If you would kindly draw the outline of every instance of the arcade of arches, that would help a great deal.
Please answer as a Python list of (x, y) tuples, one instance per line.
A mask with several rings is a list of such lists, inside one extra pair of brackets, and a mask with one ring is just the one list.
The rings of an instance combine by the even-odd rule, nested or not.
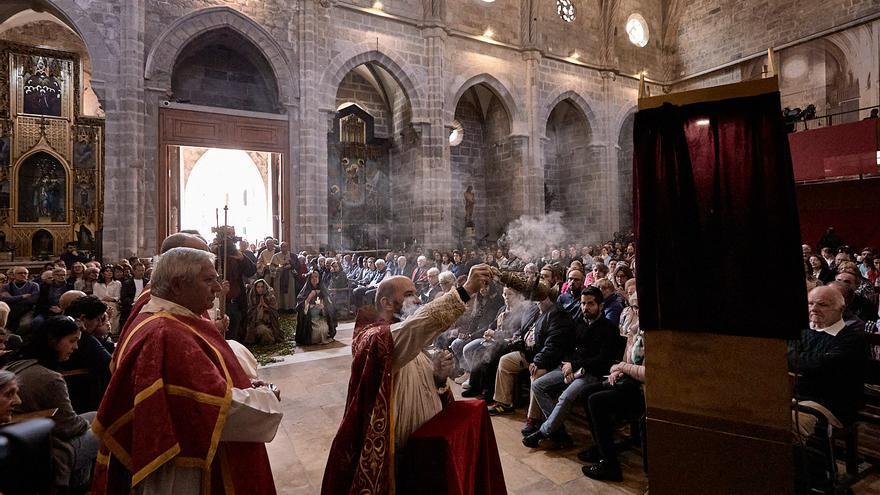
[[(653, 91), (672, 91), (759, 77), (766, 62), (759, 54), (768, 46), (788, 45), (779, 53), (783, 106), (815, 105), (821, 115), (877, 105), (877, 26), (867, 1), (843, 10), (835, 2), (810, 1), (809, 13), (822, 25), (799, 24), (787, 30), (777, 26), (787, 21), (762, 18), (767, 27), (750, 32), (748, 22), (717, 32), (712, 28), (745, 7), (730, 1), (706, 2), (718, 8), (655, 0), (583, 2), (569, 19), (539, 1), (394, 0), (374, 6), (360, 0), (243, 2), (231, 0), (204, 7), (198, 2), (91, 1), (87, 6), (67, 0), (10, 0), (0, 6), (0, 39), (12, 46), (68, 54), (76, 67), (71, 95), (77, 115), (67, 117), (96, 151), (98, 164), (90, 188), (101, 184), (100, 213), (87, 215), (83, 205), (70, 204), (71, 218), (50, 228), (64, 240), (75, 239), (74, 231), (84, 224), (106, 257), (153, 253), (158, 237), (184, 227), (180, 219), (189, 218), (178, 189), (162, 193), (169, 145), (224, 148), (256, 153), (276, 151), (285, 176), (265, 201), (282, 204), (287, 211), (269, 211), (267, 231), (303, 249), (380, 249), (414, 242), (424, 246), (450, 246), (499, 239), (509, 222), (521, 216), (557, 211), (585, 243), (605, 239), (632, 226), (631, 128), (639, 73), (645, 71)], [(13, 135), (14, 122), (22, 119), (4, 108), (0, 126), (6, 146), (16, 145), (3, 166), (13, 167), (36, 147)], [(163, 141), (162, 116), (167, 109), (194, 112), (203, 124), (182, 125), (174, 143)], [(465, 226), (463, 192), (470, 185), (475, 194), (473, 227)], [(228, 124), (227, 118), (269, 119), (272, 131)], [(715, 36), (751, 40), (735, 50)], [(635, 18), (646, 28), (627, 33), (622, 26)]]

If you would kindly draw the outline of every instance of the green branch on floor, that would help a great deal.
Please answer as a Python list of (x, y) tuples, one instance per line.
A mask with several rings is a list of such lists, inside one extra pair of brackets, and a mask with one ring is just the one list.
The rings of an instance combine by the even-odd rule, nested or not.
[(280, 325), (284, 337), (282, 341), (274, 344), (259, 344), (247, 345), (248, 349), (252, 352), (261, 366), (275, 362), (280, 361), (283, 356), (292, 355), (295, 351), (294, 339), (296, 327), (296, 314), (280, 315)]

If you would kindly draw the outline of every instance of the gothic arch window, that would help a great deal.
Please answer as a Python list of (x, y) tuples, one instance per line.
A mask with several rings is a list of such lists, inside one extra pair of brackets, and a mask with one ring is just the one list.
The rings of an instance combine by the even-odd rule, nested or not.
[(566, 22), (573, 22), (576, 18), (576, 8), (572, 2), (572, 0), (556, 0), (557, 9), (557, 13), (562, 20)]
[(634, 14), (630, 15), (625, 25), (625, 30), (627, 34), (629, 41), (638, 47), (642, 47), (646, 46), (649, 40), (649, 31), (647, 23), (643, 16), (635, 12)]

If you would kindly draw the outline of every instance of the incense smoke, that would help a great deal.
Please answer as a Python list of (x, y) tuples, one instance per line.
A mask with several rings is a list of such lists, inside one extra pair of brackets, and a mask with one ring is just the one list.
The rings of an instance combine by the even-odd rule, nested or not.
[(499, 244), (507, 247), (509, 252), (521, 259), (531, 261), (539, 259), (552, 249), (562, 247), (567, 240), (571, 238), (562, 221), (562, 212), (552, 212), (544, 215), (524, 215), (508, 224), (505, 235), (499, 240)]

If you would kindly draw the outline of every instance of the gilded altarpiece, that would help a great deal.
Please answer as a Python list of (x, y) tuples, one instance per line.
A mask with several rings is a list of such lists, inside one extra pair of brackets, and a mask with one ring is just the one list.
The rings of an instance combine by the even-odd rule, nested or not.
[(17, 259), (42, 259), (57, 256), (68, 242), (78, 242), (80, 253), (100, 255), (103, 201), (104, 120), (80, 116), (81, 100), (81, 61), (75, 54), (0, 42), (0, 253), (10, 253)]

